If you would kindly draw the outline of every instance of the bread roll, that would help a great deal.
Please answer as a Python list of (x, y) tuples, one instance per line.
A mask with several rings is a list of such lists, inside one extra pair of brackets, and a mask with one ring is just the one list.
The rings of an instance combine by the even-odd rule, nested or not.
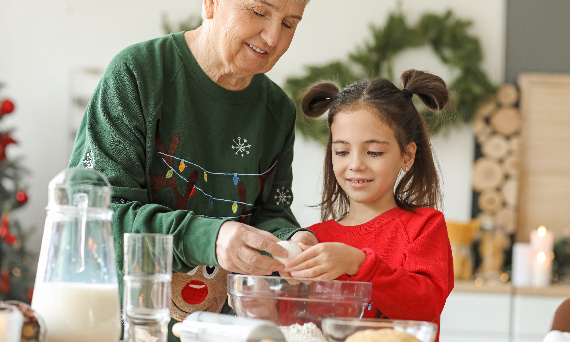
[(370, 329), (359, 331), (351, 335), (347, 338), (345, 342), (422, 342), (412, 335), (408, 333), (396, 330), (390, 329), (380, 329), (378, 330)]

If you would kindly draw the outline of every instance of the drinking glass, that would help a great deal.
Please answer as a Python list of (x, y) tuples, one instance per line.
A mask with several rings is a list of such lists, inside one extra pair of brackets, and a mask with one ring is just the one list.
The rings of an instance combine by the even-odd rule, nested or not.
[(172, 267), (172, 254), (173, 244), (172, 235), (139, 233), (125, 233), (124, 238), (123, 318), (124, 324), (124, 342), (139, 342), (144, 341), (163, 342), (167, 341), (168, 324), (170, 320), (171, 287)]

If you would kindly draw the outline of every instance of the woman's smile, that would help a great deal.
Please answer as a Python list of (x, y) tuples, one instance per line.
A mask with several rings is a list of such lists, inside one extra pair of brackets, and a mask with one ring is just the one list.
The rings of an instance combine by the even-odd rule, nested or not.
[(252, 44), (247, 44), (252, 50), (260, 54), (266, 54), (269, 53), (265, 51)]

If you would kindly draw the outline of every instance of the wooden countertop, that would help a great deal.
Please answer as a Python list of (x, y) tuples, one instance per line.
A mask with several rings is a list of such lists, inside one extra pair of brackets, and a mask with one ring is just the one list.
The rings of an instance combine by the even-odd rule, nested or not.
[(508, 294), (517, 295), (542, 296), (565, 297), (570, 297), (570, 284), (554, 284), (547, 287), (514, 287), (510, 282), (504, 283), (500, 281), (483, 283), (483, 281), (474, 280), (474, 281), (455, 280), (455, 284), (453, 292), (463, 292), (486, 293)]

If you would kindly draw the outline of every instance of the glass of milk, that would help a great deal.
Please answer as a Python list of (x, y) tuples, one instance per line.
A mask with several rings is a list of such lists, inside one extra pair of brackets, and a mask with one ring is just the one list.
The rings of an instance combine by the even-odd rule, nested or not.
[(125, 233), (124, 238), (124, 263), (123, 298), (124, 342), (131, 342), (150, 341), (157, 342), (167, 342), (168, 330), (168, 325), (170, 318), (173, 235), (144, 233)]
[(32, 307), (44, 319), (47, 331), (46, 342), (114, 342), (119, 340), (121, 332), (120, 306), (114, 244), (111, 225), (112, 212), (110, 209), (111, 187), (107, 179), (98, 171), (82, 168), (70, 168), (61, 172), (49, 183), (47, 212), (32, 302)]

